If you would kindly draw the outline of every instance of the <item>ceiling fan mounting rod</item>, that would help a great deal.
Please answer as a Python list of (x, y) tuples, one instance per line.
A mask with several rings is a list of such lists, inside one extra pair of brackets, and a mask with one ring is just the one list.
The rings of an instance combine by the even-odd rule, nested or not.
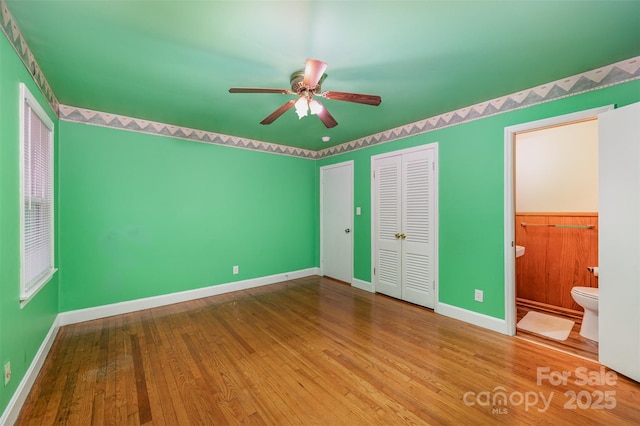
[(311, 87), (304, 83), (304, 70), (299, 70), (292, 73), (290, 77), (291, 90), (296, 93), (302, 96), (303, 92), (308, 92), (312, 94), (306, 96), (308, 97), (312, 96), (317, 93), (321, 91), (321, 85), (322, 81), (327, 77), (325, 73), (314, 87)]

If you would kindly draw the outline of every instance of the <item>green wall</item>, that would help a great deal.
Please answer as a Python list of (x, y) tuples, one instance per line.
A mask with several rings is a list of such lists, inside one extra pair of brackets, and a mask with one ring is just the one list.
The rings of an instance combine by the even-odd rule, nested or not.
[(0, 413), (3, 412), (44, 340), (53, 323), (58, 312), (58, 274), (21, 310), (19, 301), (20, 287), (20, 257), (19, 230), (20, 226), (19, 167), (19, 83), (24, 82), (32, 93), (47, 112), (57, 128), (58, 121), (22, 63), (5, 37), (0, 35), (0, 360), (3, 372), (5, 363), (11, 361), (12, 379), (6, 387), (0, 379)]
[[(371, 244), (370, 179), (371, 155), (437, 142), (439, 150), (439, 301), (448, 304), (501, 319), (505, 318), (504, 271), (504, 127), (611, 104), (623, 106), (640, 100), (640, 80), (615, 86), (427, 133), (318, 161), (318, 167), (354, 159), (354, 206), (362, 206), (362, 216), (354, 216), (354, 277), (371, 283)], [(473, 301), (474, 289), (484, 289), (484, 304)]]
[[(59, 173), (60, 197), (60, 274), (63, 284), (60, 290), (60, 312), (74, 310), (314, 267), (318, 265), (318, 181), (315, 161), (277, 155), (75, 123), (60, 122)], [(239, 265), (240, 274), (232, 275), (233, 265)]]

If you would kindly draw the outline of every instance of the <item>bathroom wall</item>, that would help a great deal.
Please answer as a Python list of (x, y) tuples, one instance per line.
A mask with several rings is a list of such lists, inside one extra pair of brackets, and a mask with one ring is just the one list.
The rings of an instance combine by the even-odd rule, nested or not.
[(597, 279), (586, 267), (598, 265), (598, 217), (596, 213), (574, 214), (542, 214), (516, 214), (516, 243), (525, 247), (525, 254), (516, 259), (516, 294), (518, 298), (575, 311), (582, 311), (581, 307), (574, 302), (570, 292), (573, 285), (598, 287)]
[(598, 133), (597, 120), (590, 120), (568, 125), (558, 126), (516, 135), (515, 153), (516, 175), (516, 212), (598, 212)]
[[(597, 287), (597, 279), (586, 268), (598, 265), (598, 154), (597, 119), (581, 122), (516, 135), (515, 153), (516, 173), (516, 244), (525, 246), (525, 255), (516, 259), (516, 294), (518, 298), (579, 312), (582, 308), (573, 301), (570, 292), (573, 285)], [(593, 228), (581, 228), (589, 225)]]

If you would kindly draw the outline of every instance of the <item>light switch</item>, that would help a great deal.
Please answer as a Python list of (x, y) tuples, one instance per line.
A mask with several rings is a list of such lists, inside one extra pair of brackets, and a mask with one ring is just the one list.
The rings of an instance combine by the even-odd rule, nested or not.
[(361, 215), (361, 207), (356, 207), (356, 215)]

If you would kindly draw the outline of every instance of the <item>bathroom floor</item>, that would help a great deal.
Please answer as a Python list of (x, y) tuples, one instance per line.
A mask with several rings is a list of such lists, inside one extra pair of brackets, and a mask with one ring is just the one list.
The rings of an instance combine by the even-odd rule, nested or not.
[[(583, 357), (594, 361), (598, 361), (598, 343), (583, 337), (579, 334), (581, 322), (572, 317), (566, 317), (575, 322), (568, 339), (564, 341), (560, 341), (518, 329), (516, 332), (516, 336), (533, 342), (545, 345), (554, 349)], [(530, 311), (537, 311), (543, 313), (549, 314), (548, 312), (540, 311), (528, 306), (524, 306), (517, 304), (517, 321), (519, 321)], [(553, 315), (564, 318), (561, 314), (554, 314)]]

